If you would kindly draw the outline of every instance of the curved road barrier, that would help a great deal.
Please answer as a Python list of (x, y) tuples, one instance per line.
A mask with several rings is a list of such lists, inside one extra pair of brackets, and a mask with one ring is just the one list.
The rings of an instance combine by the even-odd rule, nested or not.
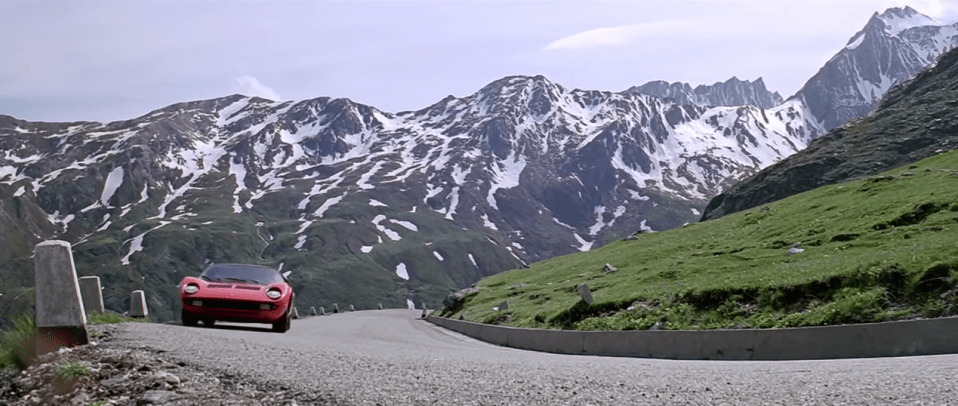
[(803, 360), (945, 354), (958, 353), (958, 317), (847, 325), (778, 329), (615, 331), (582, 331), (533, 329), (498, 326), (443, 318), (430, 315), (426, 321), (478, 340), (506, 347), (562, 354), (693, 360)]

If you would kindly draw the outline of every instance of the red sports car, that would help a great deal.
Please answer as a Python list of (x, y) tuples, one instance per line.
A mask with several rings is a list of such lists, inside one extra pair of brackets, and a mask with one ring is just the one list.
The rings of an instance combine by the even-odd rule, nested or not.
[(290, 329), (295, 295), (285, 276), (274, 269), (262, 266), (235, 264), (216, 264), (209, 267), (198, 277), (185, 277), (179, 285), (182, 302), (182, 321), (185, 326), (196, 326), (198, 321), (203, 321), (204, 326), (212, 326), (215, 321), (262, 323), (271, 323), (273, 331), (282, 333)]

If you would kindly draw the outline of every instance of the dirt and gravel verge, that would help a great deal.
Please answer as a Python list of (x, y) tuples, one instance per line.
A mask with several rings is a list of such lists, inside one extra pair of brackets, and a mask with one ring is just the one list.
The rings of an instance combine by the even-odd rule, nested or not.
[(95, 343), (40, 356), (34, 364), (22, 371), (5, 370), (0, 377), (0, 404), (15, 406), (54, 405), (86, 406), (125, 405), (285, 405), (338, 405), (343, 403), (327, 395), (294, 389), (284, 385), (258, 381), (224, 370), (194, 364), (168, 356), (165, 351), (131, 347), (128, 343), (113, 342), (117, 325), (88, 326)]

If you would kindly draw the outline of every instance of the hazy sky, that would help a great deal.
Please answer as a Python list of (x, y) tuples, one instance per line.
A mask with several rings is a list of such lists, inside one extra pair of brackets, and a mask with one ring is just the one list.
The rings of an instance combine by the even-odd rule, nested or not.
[(134, 1), (60, 2), (0, 0), (0, 113), (35, 121), (107, 121), (133, 118), (176, 102), (219, 97), (239, 93), (283, 100), (297, 100), (324, 96), (345, 97), (392, 112), (421, 109), (449, 95), (466, 96), (504, 75), (542, 75), (565, 87), (617, 91), (652, 80), (682, 81), (695, 85), (723, 81), (733, 76), (750, 81), (762, 76), (769, 88), (789, 97), (860, 29), (874, 12), (906, 4), (943, 22), (958, 22), (958, 0), (887, 1), (883, 0), (593, 1), (247, 1), (240, 2)]

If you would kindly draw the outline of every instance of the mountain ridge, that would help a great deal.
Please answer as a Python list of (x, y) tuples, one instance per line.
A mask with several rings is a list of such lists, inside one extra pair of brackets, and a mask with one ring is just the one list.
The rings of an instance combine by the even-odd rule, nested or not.
[(753, 82), (747, 80), (743, 81), (734, 76), (725, 82), (717, 82), (711, 85), (699, 85), (694, 88), (688, 83), (680, 82), (652, 81), (642, 85), (629, 88), (626, 92), (645, 94), (665, 99), (671, 99), (680, 104), (690, 104), (704, 107), (719, 106), (739, 106), (750, 105), (767, 109), (780, 105), (784, 101), (780, 93), (768, 91), (761, 76)]

